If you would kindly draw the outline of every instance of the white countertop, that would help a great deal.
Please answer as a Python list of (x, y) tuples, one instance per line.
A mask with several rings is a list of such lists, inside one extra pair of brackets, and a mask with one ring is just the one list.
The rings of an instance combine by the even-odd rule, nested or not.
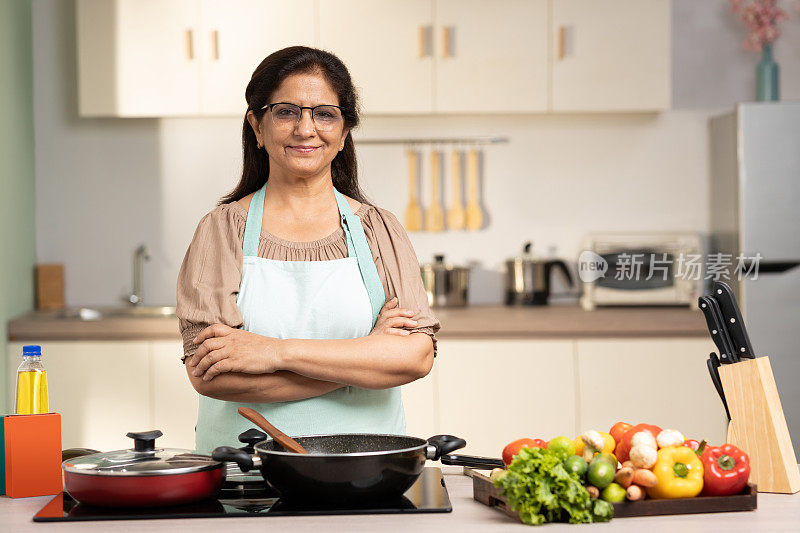
[[(191, 527), (194, 533), (242, 530), (246, 527), (276, 531), (311, 532), (334, 531), (395, 533), (412, 530), (416, 533), (482, 532), (489, 531), (525, 531), (524, 526), (513, 521), (501, 512), (474, 501), (472, 495), (472, 480), (461, 474), (461, 467), (444, 467), (445, 479), (452, 503), (453, 513), (417, 514), (279, 517), (264, 516), (260, 517), (193, 519), (175, 519), (123, 521), (35, 523), (32, 518), (53, 496), (16, 499), (0, 497), (0, 529), (10, 532), (47, 531), (108, 531), (112, 532), (147, 531), (158, 532), (183, 531)], [(758, 511), (614, 519), (610, 523), (585, 526), (578, 529), (568, 524), (549, 524), (546, 531), (586, 531), (586, 527), (636, 533), (673, 532), (678, 531), (682, 533), (718, 531), (732, 532), (775, 531), (797, 531), (800, 520), (800, 495), (778, 495), (761, 493), (758, 497)]]

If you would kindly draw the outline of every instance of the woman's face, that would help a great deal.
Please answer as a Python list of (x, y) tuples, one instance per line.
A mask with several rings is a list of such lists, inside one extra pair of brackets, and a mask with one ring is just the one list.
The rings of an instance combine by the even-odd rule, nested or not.
[[(329, 131), (320, 131), (315, 125), (309, 109), (303, 109), (299, 122), (280, 124), (273, 120), (269, 109), (263, 116), (259, 124), (251, 110), (248, 114), (248, 120), (253, 128), (258, 142), (265, 147), (270, 159), (270, 173), (277, 171), (291, 176), (309, 177), (328, 171), (332, 160), (342, 148), (348, 132), (342, 119)], [(338, 97), (321, 74), (312, 73), (290, 75), (279, 85), (267, 103), (291, 103), (303, 107), (312, 107), (322, 105), (339, 105)]]

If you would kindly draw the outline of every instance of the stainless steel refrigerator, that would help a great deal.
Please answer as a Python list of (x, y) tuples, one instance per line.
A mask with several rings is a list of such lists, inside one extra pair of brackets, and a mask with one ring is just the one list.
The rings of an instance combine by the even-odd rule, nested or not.
[(734, 277), (731, 284), (737, 293), (756, 356), (769, 356), (796, 454), (800, 457), (800, 102), (772, 103), (742, 103), (733, 112), (712, 118), (710, 123), (711, 179), (710, 195), (712, 235), (720, 252), (732, 254), (733, 259), (740, 255), (751, 257), (761, 253), (757, 279), (746, 278), (740, 282)]

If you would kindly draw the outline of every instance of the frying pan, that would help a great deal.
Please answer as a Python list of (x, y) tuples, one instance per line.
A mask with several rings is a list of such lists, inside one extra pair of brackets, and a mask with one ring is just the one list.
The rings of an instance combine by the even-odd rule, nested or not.
[(328, 502), (388, 500), (399, 497), (411, 486), (421, 473), (426, 461), (440, 459), (442, 463), (483, 468), (503, 467), (502, 460), (468, 456), (453, 456), (448, 454), (465, 446), (467, 441), (451, 435), (437, 435), (428, 439), (397, 435), (363, 434), (337, 434), (293, 437), (309, 454), (300, 454), (288, 451), (272, 439), (266, 439), (254, 445), (254, 454), (233, 447), (217, 447), (212, 454), (213, 460), (235, 462), (244, 473), (256, 468), (260, 471), (265, 481), (288, 500), (324, 501)]

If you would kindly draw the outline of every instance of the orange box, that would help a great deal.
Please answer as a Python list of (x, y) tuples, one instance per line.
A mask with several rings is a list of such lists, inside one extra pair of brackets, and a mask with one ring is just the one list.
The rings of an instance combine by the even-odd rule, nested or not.
[(61, 454), (61, 418), (59, 413), (48, 413), (29, 415), (8, 415), (4, 417), (5, 471), (6, 495), (15, 498), (58, 494), (62, 491)]

